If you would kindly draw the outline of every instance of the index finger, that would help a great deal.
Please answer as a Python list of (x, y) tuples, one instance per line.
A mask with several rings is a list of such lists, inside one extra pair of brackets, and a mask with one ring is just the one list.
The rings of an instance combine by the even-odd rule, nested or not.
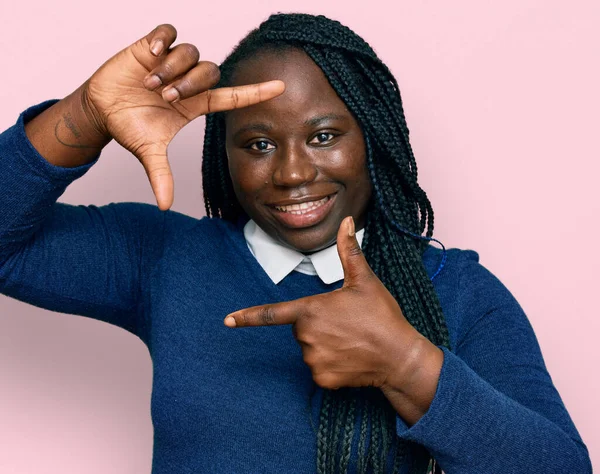
[(301, 300), (295, 300), (297, 301), (263, 305), (247, 308), (230, 314), (224, 319), (224, 324), (229, 327), (250, 327), (279, 325), (294, 324), (302, 310), (301, 305)]
[(285, 84), (279, 80), (275, 80), (266, 82), (241, 86), (219, 88), (215, 89), (210, 89), (198, 95), (185, 100), (186, 108), (192, 109), (196, 115), (204, 115), (210, 113), (225, 111), (250, 106), (276, 97), (283, 93), (285, 89)]

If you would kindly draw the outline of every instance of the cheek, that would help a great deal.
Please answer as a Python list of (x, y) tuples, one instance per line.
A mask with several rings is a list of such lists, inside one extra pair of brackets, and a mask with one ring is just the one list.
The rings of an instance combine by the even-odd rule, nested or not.
[(228, 156), (228, 167), (231, 180), (236, 193), (240, 190), (239, 184), (244, 181), (242, 171), (244, 170), (239, 166), (239, 162), (233, 159)]
[[(340, 153), (331, 163), (339, 176), (344, 177), (343, 179), (347, 185), (349, 191), (354, 195), (361, 196), (370, 196), (371, 192), (371, 183), (366, 161), (366, 157), (363, 153), (357, 154), (355, 150), (349, 150), (344, 153)], [(361, 147), (357, 146), (358, 150)]]
[(240, 201), (241, 196), (248, 197), (255, 195), (261, 191), (268, 179), (269, 167), (265, 160), (251, 160), (239, 157), (234, 154), (228, 157), (228, 164), (230, 176), (232, 181), (233, 187)]
[(357, 177), (353, 184), (353, 188), (352, 194), (354, 197), (354, 205), (355, 209), (362, 210), (365, 208), (372, 195), (372, 185), (369, 178), (367, 171), (363, 171), (361, 175)]
[(353, 173), (349, 178), (348, 184), (349, 192), (352, 197), (352, 207), (357, 212), (362, 212), (366, 207), (372, 195), (372, 185), (366, 163), (364, 158), (361, 160), (356, 160), (349, 168), (349, 172)]

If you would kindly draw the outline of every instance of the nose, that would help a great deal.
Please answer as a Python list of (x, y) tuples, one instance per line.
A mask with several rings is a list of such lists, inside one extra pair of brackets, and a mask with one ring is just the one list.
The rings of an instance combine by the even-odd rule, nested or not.
[(298, 187), (314, 180), (317, 175), (317, 169), (309, 153), (304, 150), (302, 145), (291, 145), (293, 146), (284, 147), (279, 154), (276, 161), (276, 165), (272, 176), (273, 182), (276, 186), (289, 187)]

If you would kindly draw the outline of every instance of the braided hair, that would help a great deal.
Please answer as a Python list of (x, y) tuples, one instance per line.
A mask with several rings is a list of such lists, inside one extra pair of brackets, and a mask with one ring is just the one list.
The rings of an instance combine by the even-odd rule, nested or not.
[[(417, 166), (411, 146), (397, 81), (373, 50), (362, 38), (340, 23), (321, 16), (302, 14), (277, 14), (270, 17), (244, 38), (222, 64), (220, 86), (230, 86), (236, 65), (260, 52), (301, 49), (319, 66), (335, 91), (351, 112), (362, 129), (365, 140), (368, 169), (374, 192), (369, 204), (362, 248), (367, 261), (374, 272), (398, 302), (407, 320), (423, 335), (435, 344), (449, 347), (448, 331), (432, 281), (442, 268), (443, 262), (433, 278), (429, 278), (422, 262), (422, 256), (433, 235), (433, 209), (426, 194), (417, 183)], [(356, 457), (358, 474), (391, 472), (398, 473), (410, 450), (413, 461), (409, 469), (412, 474), (420, 474), (434, 468), (435, 462), (423, 447), (396, 437), (396, 412), (379, 389), (365, 387), (357, 389), (324, 390), (317, 431), (317, 456), (316, 465), (318, 474), (347, 473), (352, 453)], [(225, 147), (225, 122), (223, 112), (206, 116), (202, 171), (206, 213), (210, 217), (236, 221), (245, 214), (235, 196), (229, 172)]]

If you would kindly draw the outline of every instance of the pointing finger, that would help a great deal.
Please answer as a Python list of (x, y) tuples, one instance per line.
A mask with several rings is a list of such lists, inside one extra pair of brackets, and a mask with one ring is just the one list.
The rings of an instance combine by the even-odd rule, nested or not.
[(233, 87), (210, 89), (196, 96), (189, 98), (181, 103), (196, 116), (250, 106), (273, 98), (278, 96), (284, 92), (285, 88), (284, 82), (277, 80), (262, 83)]
[(247, 308), (230, 314), (224, 319), (224, 324), (229, 327), (246, 327), (267, 326), (292, 324), (296, 322), (299, 315), (304, 312), (302, 300), (308, 299), (304, 298), (289, 302), (264, 305)]

